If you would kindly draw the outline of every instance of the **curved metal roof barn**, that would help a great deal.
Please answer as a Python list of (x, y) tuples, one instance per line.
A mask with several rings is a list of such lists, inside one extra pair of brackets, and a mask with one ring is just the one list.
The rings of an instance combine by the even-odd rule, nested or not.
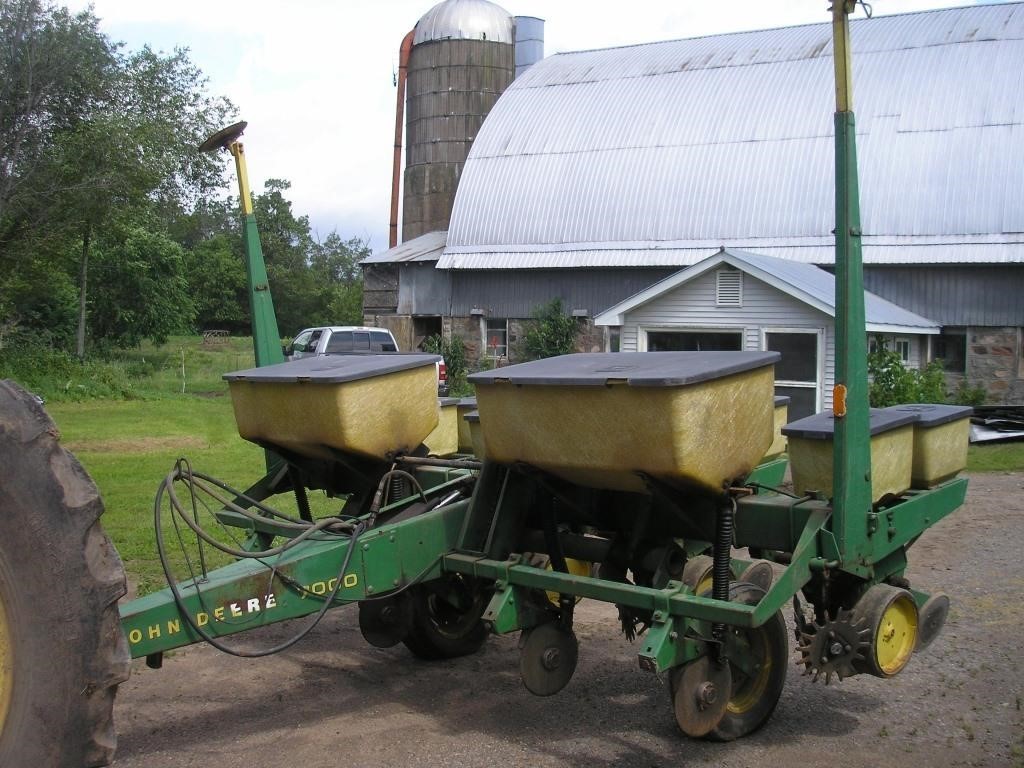
[[(659, 266), (689, 265), (723, 245), (822, 265), (833, 261), (833, 75), (829, 23), (554, 55), (534, 65), (510, 86), (491, 111), (473, 145), (461, 176), (440, 268), (475, 269)], [(859, 20), (852, 24), (865, 264), (1022, 263), (1024, 254), (1024, 3), (979, 6)]]

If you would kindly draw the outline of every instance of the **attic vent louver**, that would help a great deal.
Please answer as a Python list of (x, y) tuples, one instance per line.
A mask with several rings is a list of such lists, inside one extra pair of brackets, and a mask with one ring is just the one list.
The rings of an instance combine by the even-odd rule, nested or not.
[(724, 268), (717, 271), (716, 276), (716, 306), (723, 307), (742, 307), (742, 271), (732, 268)]

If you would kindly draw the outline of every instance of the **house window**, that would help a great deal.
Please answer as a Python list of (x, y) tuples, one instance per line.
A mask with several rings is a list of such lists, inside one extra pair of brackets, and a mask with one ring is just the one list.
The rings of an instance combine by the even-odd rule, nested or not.
[(716, 306), (723, 307), (742, 307), (742, 271), (732, 268), (724, 268), (716, 271)]
[(737, 351), (742, 349), (742, 331), (716, 331), (712, 330), (676, 331), (647, 330), (646, 335), (646, 350), (652, 352), (675, 351)]
[(882, 350), (892, 350), (898, 354), (902, 363), (906, 366), (910, 362), (911, 352), (911, 343), (910, 339), (904, 338), (888, 339), (875, 334), (868, 337), (868, 350), (869, 354), (875, 354)]
[(775, 395), (791, 397), (787, 417), (792, 421), (815, 413), (820, 409), (823, 372), (821, 354), (823, 333), (818, 329), (764, 329), (763, 334), (763, 346), (765, 350), (778, 351), (781, 355), (781, 360), (775, 364)]
[(492, 359), (496, 359), (507, 356), (508, 324), (507, 319), (497, 319), (489, 318), (485, 320), (484, 333), (484, 344), (486, 356)]
[(898, 338), (894, 340), (894, 349), (899, 355), (902, 363), (905, 365), (909, 364), (910, 360), (910, 340), (905, 338)]
[(938, 336), (933, 337), (932, 358), (941, 360), (944, 370), (951, 373), (966, 373), (966, 329), (945, 327)]

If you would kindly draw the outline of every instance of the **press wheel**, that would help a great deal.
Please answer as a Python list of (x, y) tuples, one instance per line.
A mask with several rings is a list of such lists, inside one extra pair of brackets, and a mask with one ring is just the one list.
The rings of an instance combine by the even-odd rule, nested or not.
[[(776, 707), (784, 687), (788, 657), (788, 634), (782, 612), (778, 611), (759, 627), (750, 629), (730, 626), (726, 627), (725, 650), (731, 675), (731, 689), (723, 717), (707, 735), (710, 740), (729, 741), (751, 734), (765, 724)], [(757, 605), (765, 594), (764, 590), (752, 584), (738, 581), (730, 587), (730, 602), (751, 605)]]
[(929, 646), (940, 633), (946, 621), (950, 606), (950, 601), (947, 595), (939, 593), (930, 597), (919, 610), (919, 631), (916, 649), (921, 650)]
[[(681, 577), (682, 582), (692, 588), (695, 594), (699, 595), (705, 592), (710, 593), (713, 581), (713, 570), (714, 562), (712, 557), (704, 554), (692, 556), (686, 560)], [(730, 564), (730, 580), (736, 579), (736, 574)]]

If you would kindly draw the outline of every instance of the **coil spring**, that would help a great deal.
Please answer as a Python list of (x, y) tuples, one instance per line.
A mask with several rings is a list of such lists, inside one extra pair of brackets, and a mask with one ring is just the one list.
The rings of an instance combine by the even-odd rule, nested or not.
[[(727, 601), (729, 596), (731, 552), (736, 504), (735, 499), (730, 498), (727, 503), (720, 506), (716, 523), (716, 533), (713, 551), (713, 570), (712, 597), (717, 600)], [(715, 639), (720, 640), (725, 636), (725, 623), (714, 623), (712, 627), (712, 634)]]
[(410, 485), (407, 479), (400, 475), (394, 475), (390, 478), (389, 485), (389, 503), (393, 503), (410, 495), (411, 491)]

